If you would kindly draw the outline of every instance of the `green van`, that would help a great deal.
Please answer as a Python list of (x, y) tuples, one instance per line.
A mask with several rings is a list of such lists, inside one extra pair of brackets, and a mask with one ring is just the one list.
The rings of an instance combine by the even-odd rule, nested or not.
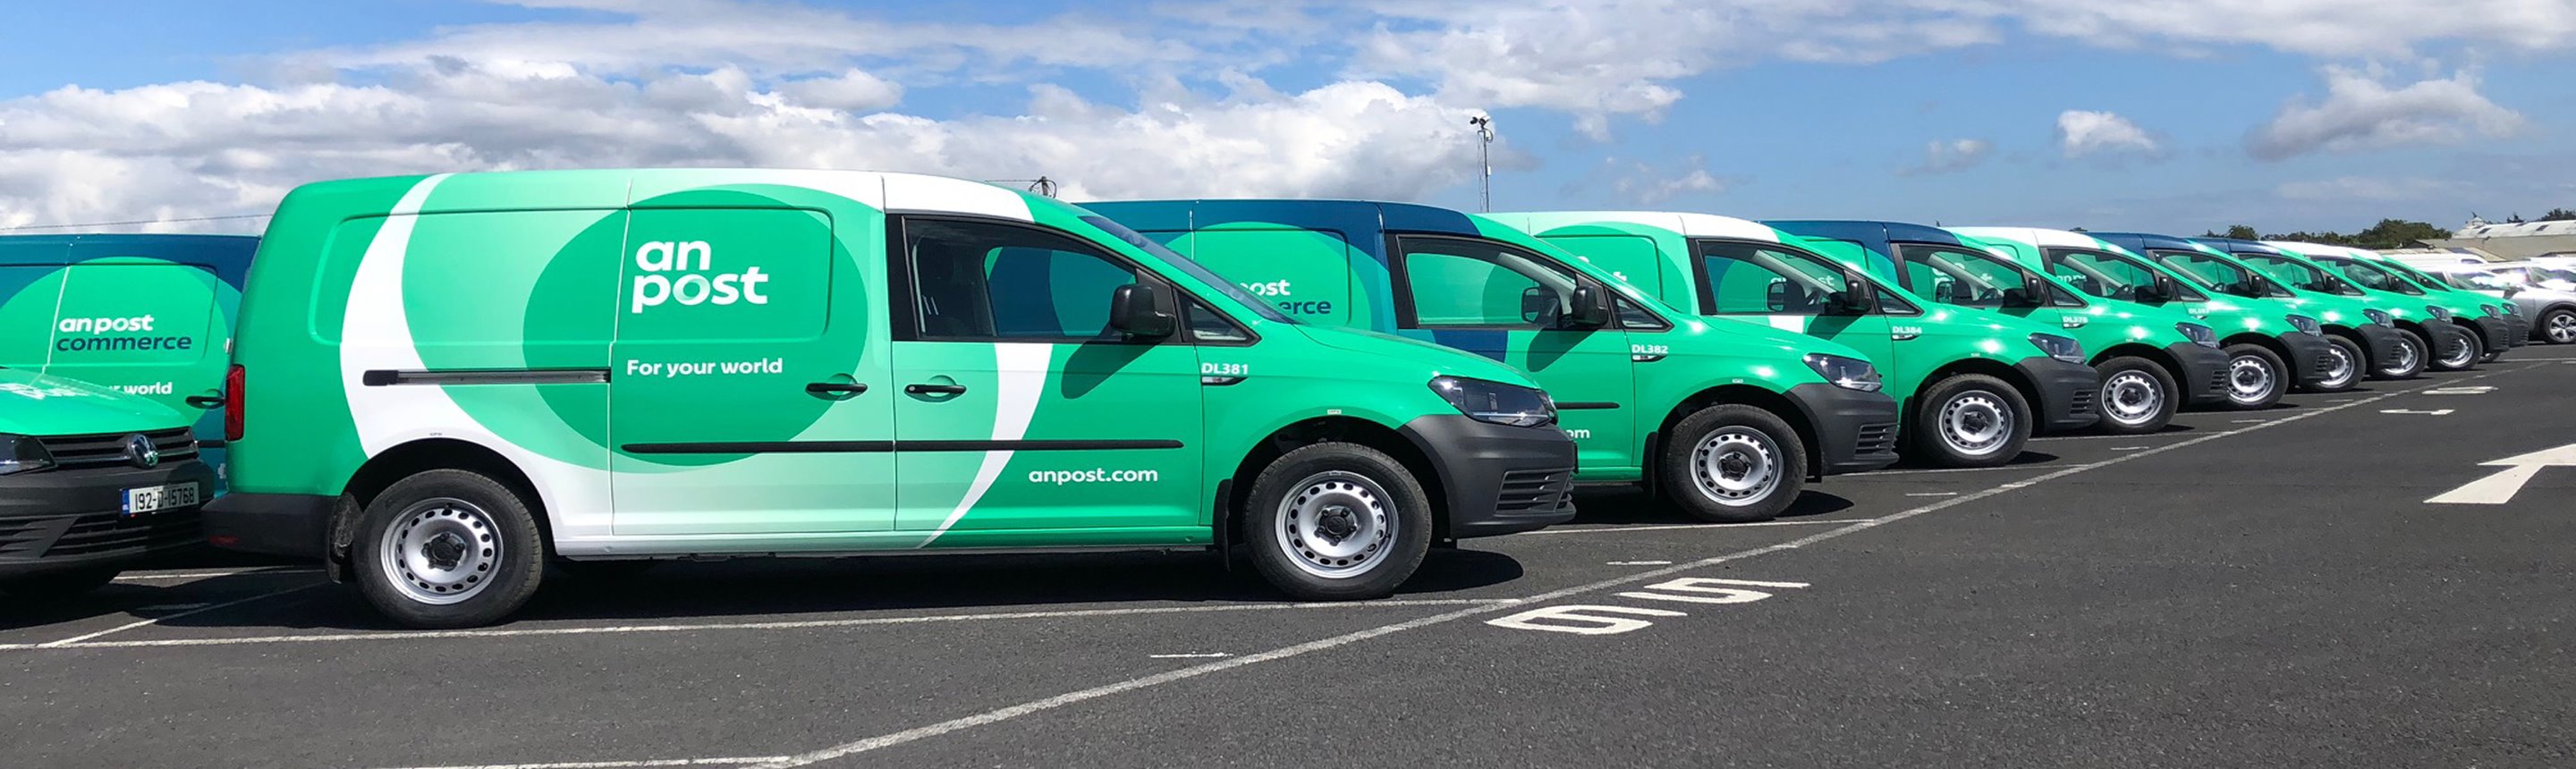
[(2314, 320), (2329, 349), (2312, 390), (2339, 391), (2356, 386), (2360, 380), (2400, 361), (2405, 355), (2404, 335), (2395, 327), (2393, 316), (2370, 309), (2354, 298), (2293, 288), (2239, 261), (2228, 252), (2193, 239), (2152, 233), (2088, 232), (2090, 236), (2126, 249), (2217, 301), (2256, 301), (2276, 303), (2302, 318)]
[(2481, 362), (2494, 360), (2513, 347), (2527, 343), (2528, 327), (2516, 321), (2513, 303), (2462, 290), (2365, 249), (2303, 242), (2265, 241), (2269, 245), (2301, 255), (2345, 279), (2370, 289), (2423, 299), (2426, 312), (2447, 321), (2460, 332), (2456, 343), (2435, 351), (2428, 367), (2448, 371), (2466, 370)]
[(0, 591), (24, 598), (48, 599), (76, 594), (104, 585), (129, 563), (159, 553), (198, 545), (200, 502), (215, 490), (215, 473), (199, 460), (187, 417), (143, 397), (74, 380), (0, 366)]
[[(2055, 281), (2091, 297), (2087, 310), (2098, 317), (2115, 313), (2128, 317), (2138, 308), (2159, 309), (2210, 330), (2224, 367), (2215, 384), (2229, 407), (2260, 410), (2276, 404), (2293, 384), (2310, 387), (2324, 381), (2330, 346), (2315, 319), (2299, 316), (2288, 307), (2268, 300), (2236, 298), (2220, 299), (2193, 287), (2181, 277), (2120, 246), (2077, 231), (2015, 227), (1949, 227), (1950, 231), (1986, 245), (1989, 249), (2030, 269), (2045, 271)], [(2084, 336), (2080, 327), (2077, 335), (2100, 357), (2102, 348), (2123, 343), (2118, 340)], [(2141, 332), (2132, 328), (2117, 335), (2134, 336)], [(2201, 343), (2196, 330), (2183, 329)]]
[(2194, 240), (2224, 252), (2239, 265), (2265, 274), (2270, 279), (2310, 294), (2341, 297), (2358, 302), (2366, 315), (2373, 312), (2388, 318), (2398, 340), (2395, 357), (2373, 372), (2375, 377), (2386, 379), (2411, 379), (2433, 364), (2436, 351), (2448, 351), (2467, 341), (2467, 332), (2448, 322), (2446, 311), (2417, 297), (2357, 285), (2330, 269), (2298, 253), (2260, 242), (2225, 238), (2203, 237)]
[(1574, 451), (1547, 396), (1521, 374), (1486, 359), (1416, 342), (1301, 323), (1181, 257), (1086, 210), (999, 187), (940, 177), (845, 171), (678, 169), (481, 173), (306, 184), (285, 197), (262, 241), (245, 290), (227, 402), (232, 490), (207, 512), (208, 539), (221, 547), (318, 558), (399, 623), (448, 628), (499, 621), (525, 602), (558, 559), (589, 560), (1047, 548), (1244, 548), (1267, 581), (1301, 600), (1383, 597), (1411, 575), (1434, 543), (1535, 529), (1570, 519)]
[(1639, 483), (1694, 517), (1722, 523), (1772, 518), (1794, 501), (1805, 482), (1827, 475), (1880, 468), (1896, 462), (1897, 409), (1871, 363), (1850, 347), (1734, 321), (1700, 319), (1639, 290), (1598, 259), (1589, 262), (1488, 218), (1435, 207), (1374, 201), (1272, 200), (1129, 201), (1085, 204), (1204, 263), (1281, 308), (1313, 322), (1408, 336), (1492, 358), (1526, 372), (1554, 394), (1581, 457), (1579, 483)]
[(1997, 313), (1937, 304), (1916, 296), (1862, 265), (1858, 245), (1814, 243), (1765, 223), (1704, 214), (1659, 212), (1556, 212), (1497, 215), (1498, 220), (1637, 280), (1655, 297), (1709, 319), (1739, 319), (1860, 349), (1884, 371), (1885, 390), (1901, 404), (1910, 459), (1941, 467), (1992, 467), (2012, 462), (2033, 432), (2082, 428), (2095, 422), (2100, 377), (2087, 364), (2081, 343), (2056, 328)]

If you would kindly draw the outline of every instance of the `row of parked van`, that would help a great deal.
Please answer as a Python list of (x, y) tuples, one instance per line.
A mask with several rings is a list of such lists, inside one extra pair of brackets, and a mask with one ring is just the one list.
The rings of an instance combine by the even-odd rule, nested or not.
[(1739, 523), (1777, 516), (1808, 483), (1908, 460), (1942, 468), (2011, 463), (2034, 432), (2157, 432), (2182, 407), (2265, 409), (2293, 388), (2326, 391), (2488, 361), (2536, 333), (2506, 291), (2467, 290), (2370, 253), (2302, 244), (1863, 221), (1750, 221), (1696, 213), (1562, 212), (1477, 215), (1400, 202), (1178, 199), (1072, 205), (961, 179), (859, 172), (695, 169), (486, 173), (335, 181), (299, 187), (280, 204), (264, 238), (89, 236), (0, 239), (0, 579), (12, 593), (68, 593), (99, 585), (134, 557), (191, 542), (320, 560), (390, 617), (411, 626), (457, 627), (503, 619), (559, 568), (605, 572), (668, 558), (1047, 548), (1239, 548), (1266, 580), (1301, 600), (1381, 597), (1409, 577), (1430, 548), (1569, 521), (1577, 484), (1638, 484), (1697, 519)]

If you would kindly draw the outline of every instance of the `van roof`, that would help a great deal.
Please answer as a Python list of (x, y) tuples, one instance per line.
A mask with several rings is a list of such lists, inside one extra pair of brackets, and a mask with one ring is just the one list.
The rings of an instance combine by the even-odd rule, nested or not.
[(1890, 241), (1961, 245), (1966, 245), (1957, 235), (1937, 227), (1903, 222), (1860, 220), (1767, 220), (1766, 224), (1794, 234), (1827, 238), (1848, 237), (1883, 238)]
[(1488, 214), (1489, 218), (1526, 229), (1566, 222), (1622, 223), (1662, 229), (1686, 238), (1728, 238), (1782, 243), (1783, 233), (1769, 226), (1747, 219), (1702, 213), (1663, 211), (1604, 211), (1585, 211), (1515, 212)]
[[(533, 208), (621, 207), (675, 191), (725, 185), (773, 185), (811, 189), (887, 210), (933, 211), (980, 214), (1025, 220), (1031, 218), (1030, 206), (1063, 204), (1004, 186), (948, 177), (910, 173), (825, 169), (696, 168), (630, 168), (475, 172), (408, 177), (382, 177), (316, 182), (300, 186), (288, 196), (290, 200), (338, 197), (352, 192), (362, 197), (392, 182), (437, 178), (440, 193), (420, 202), (420, 213), (490, 209), (522, 201)], [(473, 190), (475, 194), (454, 194), (462, 190)]]
[(257, 247), (258, 237), (237, 235), (104, 233), (81, 233), (77, 234), (0, 235), (0, 264), (63, 264), (95, 258), (119, 256), (145, 257), (177, 262), (210, 263), (226, 266), (247, 262)]
[(1112, 215), (1128, 226), (1139, 230), (1190, 229), (1225, 223), (1267, 221), (1274, 217), (1302, 222), (1337, 221), (1352, 227), (1364, 226), (1381, 230), (1476, 236), (1481, 232), (1467, 213), (1414, 203), (1345, 199), (1232, 198), (1129, 200), (1088, 202), (1081, 204)]

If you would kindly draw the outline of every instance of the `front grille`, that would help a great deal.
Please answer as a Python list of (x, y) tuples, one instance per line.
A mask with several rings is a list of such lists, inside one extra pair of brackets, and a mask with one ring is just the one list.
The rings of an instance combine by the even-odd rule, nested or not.
[[(130, 433), (99, 434), (45, 437), (38, 439), (54, 458), (59, 468), (67, 470), (127, 465), (126, 438)], [(146, 432), (158, 449), (161, 462), (166, 463), (192, 458), (197, 454), (197, 446), (188, 427)]]
[(1560, 509), (1571, 489), (1572, 470), (1516, 470), (1504, 472), (1496, 509), (1500, 513), (1550, 512)]
[(2076, 418), (2095, 416), (2098, 408), (2099, 392), (2090, 389), (2076, 391), (2070, 405), (2069, 416)]
[(1863, 425), (1857, 432), (1854, 457), (1865, 457), (1896, 452), (1896, 438), (1899, 427), (1897, 423)]
[(33, 559), (141, 553), (190, 545), (201, 539), (198, 508), (161, 511), (129, 519), (114, 512), (73, 515), (48, 514), (0, 517), (0, 558)]

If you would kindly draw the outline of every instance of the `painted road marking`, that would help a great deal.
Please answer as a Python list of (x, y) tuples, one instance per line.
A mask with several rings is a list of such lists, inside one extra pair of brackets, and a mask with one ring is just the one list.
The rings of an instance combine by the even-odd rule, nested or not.
[[(714, 631), (719, 630), (773, 630), (1000, 620), (1305, 609), (1442, 606), (1471, 606), (1514, 603), (1517, 599), (1499, 598), (1491, 599), (1400, 599), (1379, 601), (1128, 608), (1015, 612), (736, 623), (706, 623), (430, 631), (408, 631), (82, 642), (92, 638), (145, 625), (159, 620), (139, 622), (110, 630), (44, 644), (0, 644), (0, 650), (138, 648), (396, 640), (476, 638)], [(263, 596), (207, 607), (188, 614), (222, 608), (269, 596)]]
[(2494, 505), (2507, 503), (2544, 468), (2576, 466), (2576, 443), (2565, 446), (2527, 453), (2481, 463), (2481, 466), (2501, 466), (2505, 469), (2475, 480), (2424, 501), (2434, 504), (2481, 504)]
[(2127, 446), (2125, 447), (2112, 447), (2112, 451), (2130, 451), (2141, 450), (2151, 448), (2150, 446)]
[(2469, 386), (2467, 387), (2445, 387), (2424, 391), (2424, 395), (2482, 395), (2498, 389), (2492, 386)]
[(2385, 414), (2418, 415), (2446, 416), (2456, 412), (2452, 409), (2419, 410), (2397, 409), (2386, 409), (2379, 412)]
[(241, 575), (274, 575), (321, 574), (321, 569), (250, 569), (127, 574), (116, 577), (113, 581), (122, 582), (197, 579), (202, 579)]
[(1617, 533), (1690, 529), (1723, 530), (1727, 529), (1777, 526), (1804, 526), (1842, 524), (1854, 522), (1854, 518), (1829, 520), (1775, 521), (1724, 524), (1714, 523), (1628, 526), (1602, 525), (1579, 527), (1554, 527), (1513, 535), (1526, 536), (1595, 533)]
[(623, 769), (653, 767), (726, 766), (739, 767), (785, 760), (783, 756), (683, 759), (661, 759), (618, 761), (601, 761), (440, 766), (436, 767), (409, 767), (404, 769)]
[(1229, 653), (1188, 653), (1158, 654), (1148, 655), (1150, 659), (1187, 659), (1210, 658), (1223, 658), (1233, 656)]
[(1957, 496), (1961, 492), (1917, 492), (1904, 494), (1905, 496), (1912, 497), (1940, 497)]
[(1616, 561), (1606, 562), (1605, 565), (1622, 566), (1670, 565), (1673, 561), (1665, 560), (1646, 560), (1642, 561)]
[[(1144, 689), (1274, 660), (1285, 659), (1503, 610), (1506, 606), (1478, 606), (1428, 616), (1252, 654), (1070, 692), (927, 725), (853, 741), (758, 765), (762, 769), (790, 769), (904, 744), (1136, 690)], [(1801, 548), (1891, 523), (1955, 507), (2011, 491), (1999, 488), (1925, 504), (1908, 510), (1813, 534), (1793, 541), (1719, 555), (1687, 563), (1528, 596), (1522, 602), (1543, 602), (1674, 575), (1679, 572)], [(2402, 391), (2199, 437), (2150, 450), (2065, 468), (2033, 479), (2033, 483), (2049, 481), (2253, 431), (2267, 429), (2407, 393)], [(2471, 378), (2482, 378), (2504, 372), (2492, 372)]]
[(112, 628), (45, 643), (30, 645), (0, 645), (0, 649), (21, 648), (42, 648), (46, 649), (65, 648), (111, 634), (155, 624), (165, 621), (230, 607), (319, 587), (325, 582), (262, 594), (226, 602), (213, 604), (156, 618), (137, 621)]

